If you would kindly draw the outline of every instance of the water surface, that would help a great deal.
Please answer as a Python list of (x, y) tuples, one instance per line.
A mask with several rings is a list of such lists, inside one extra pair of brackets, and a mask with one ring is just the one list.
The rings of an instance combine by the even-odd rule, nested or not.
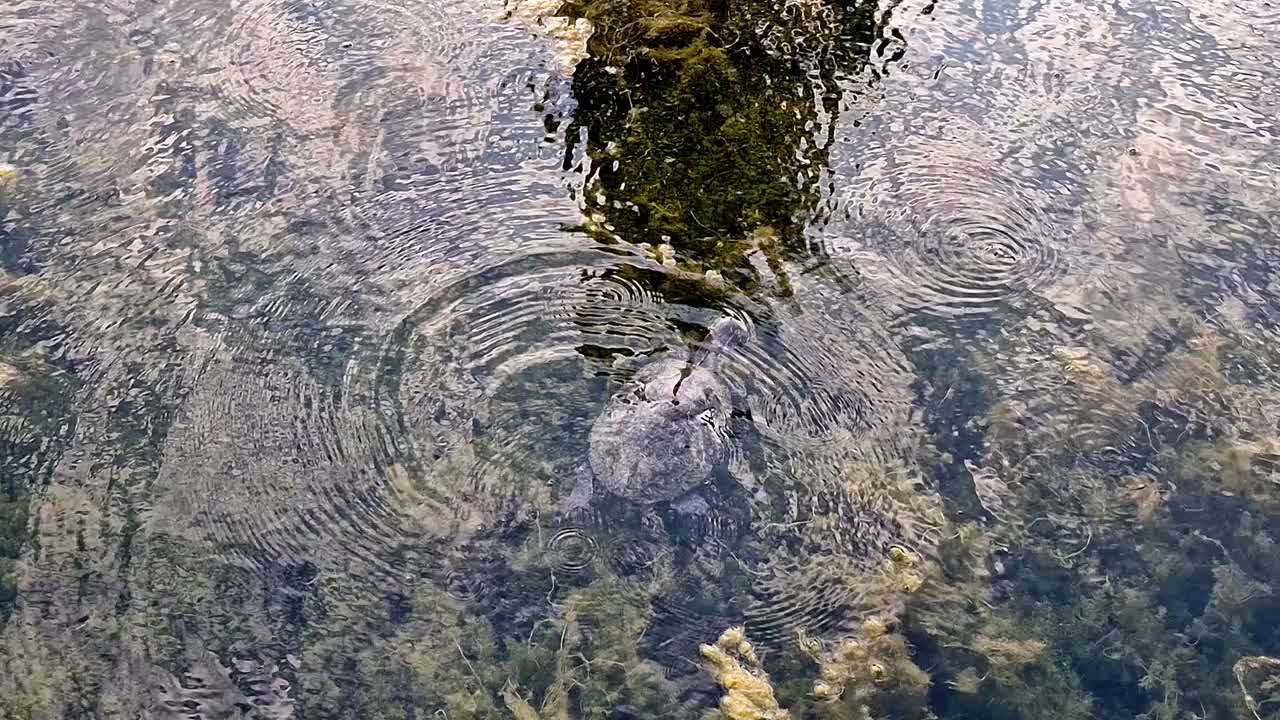
[[(1280, 711), (1280, 480), (1280, 286), (1280, 5), (1258, 1), (904, 0), (873, 5), (762, 2), (706, 14), (643, 3), (566, 3), (558, 13), (595, 22), (585, 57), (572, 54), (561, 25), (494, 0), (69, 2), (16, 0), (0, 15), (0, 717), (491, 718), (667, 717), (1272, 718)], [(733, 400), (727, 457), (696, 489), (698, 512), (598, 492), (584, 513), (561, 510), (587, 460), (591, 423), (646, 363), (685, 357), (724, 316), (750, 328), (715, 369)]]

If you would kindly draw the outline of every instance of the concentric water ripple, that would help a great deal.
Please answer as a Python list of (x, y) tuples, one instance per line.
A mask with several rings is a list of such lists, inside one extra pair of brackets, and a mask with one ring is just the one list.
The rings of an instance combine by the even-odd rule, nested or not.
[(597, 553), (595, 542), (588, 533), (579, 528), (568, 527), (560, 530), (548, 540), (548, 549), (553, 556), (556, 569), (562, 573), (578, 574), (587, 570), (591, 565)]
[(860, 436), (901, 419), (905, 398), (894, 385), (904, 369), (901, 358), (894, 355), (874, 333), (865, 333), (865, 328), (833, 322), (818, 326), (815, 318), (799, 318), (785, 331), (771, 327), (761, 328), (760, 341), (744, 348), (733, 359), (732, 372), (740, 373), (744, 384), (750, 385), (747, 401), (757, 425), (783, 445), (799, 446), (830, 441), (834, 434), (841, 431)]
[(268, 127), (284, 134), (290, 161), (331, 182), (381, 183), (400, 190), (426, 176), (479, 158), (491, 142), (490, 129), (513, 75), (530, 75), (538, 46), (513, 24), (500, 21), (501, 7), (427, 2), (317, 3), (294, 0), (245, 0), (231, 5), (187, 4), (180, 10), (192, 25), (208, 28), (187, 51), (201, 67), (200, 75), (217, 101), (207, 108), (233, 127), (260, 132)]
[[(583, 466), (591, 424), (620, 384), (649, 361), (685, 355), (696, 337), (683, 334), (687, 328), (706, 328), (730, 308), (714, 311), (671, 304), (637, 279), (660, 268), (612, 253), (582, 250), (523, 256), (436, 286), (386, 339), (375, 396), (378, 411), (397, 432), (399, 450), (415, 468), (419, 491), (391, 498), (393, 505), (412, 498), (423, 517), (451, 518), (459, 508), (479, 525), (555, 516), (555, 502), (573, 491)], [(766, 455), (781, 458), (832, 443), (861, 452), (887, 452), (909, 441), (910, 377), (905, 359), (866, 316), (835, 307), (849, 299), (815, 292), (786, 318), (760, 317), (744, 342), (718, 357), (717, 366), (744, 416), (732, 445), (731, 476), (695, 489), (711, 506), (705, 515), (688, 515), (601, 497), (585, 523), (559, 526), (543, 553), (546, 570), (566, 576), (595, 575), (594, 562), (609, 574), (640, 585), (678, 579), (654, 600), (663, 637), (674, 643), (695, 644), (709, 622), (726, 622), (754, 601), (751, 597), (708, 599), (702, 594), (726, 566), (747, 576), (760, 560), (733, 552), (755, 528), (741, 517), (758, 507), (757, 523), (775, 520), (774, 502), (835, 502), (873, 522), (884, 512), (872, 488), (853, 488), (801, 465), (767, 459), (753, 479), (748, 447), (760, 437), (768, 437)], [(834, 626), (804, 599), (797, 614), (779, 627)], [(883, 548), (869, 535), (844, 549), (865, 564)], [(488, 510), (491, 493), (513, 493), (507, 516)], [(464, 489), (446, 478), (463, 466), (470, 468)]]
[[(576, 257), (554, 251), (565, 243), (554, 220), (572, 205), (548, 194), (556, 185), (536, 183), (538, 173), (519, 168), (504, 174), (457, 171), (441, 178), (430, 202), (413, 194), (387, 195), (353, 207), (344, 219), (306, 213), (269, 235), (239, 239), (240, 255), (223, 266), (214, 305), (200, 313), (200, 325), (218, 333), (210, 342), (209, 361), (167, 446), (174, 457), (200, 458), (193, 470), (182, 461), (166, 468), (165, 483), (175, 515), (192, 519), (181, 531), (213, 544), (230, 562), (258, 571), (278, 563), (344, 564), (354, 572), (398, 578), (398, 549), (412, 544), (481, 541), (500, 524), (523, 522), (553, 504), (541, 455), (508, 453), (492, 434), (476, 432), (486, 426), (487, 396), (522, 362), (540, 362), (520, 349), (535, 344), (538, 315), (557, 301), (542, 285), (561, 274), (575, 278)], [(413, 330), (421, 321), (430, 330), (475, 328), (467, 346), (428, 347)], [(512, 251), (524, 243), (545, 243), (545, 253), (522, 260)], [(443, 581), (450, 571), (435, 558), (426, 567)]]
[[(355, 310), (342, 302), (300, 304), (286, 295), (261, 299), (250, 315), (278, 332), (264, 339), (243, 338), (217, 346), (207, 367), (169, 441), (163, 479), (176, 515), (191, 520), (180, 532), (196, 534), (217, 545), (229, 561), (250, 568), (348, 558), (369, 571), (396, 577), (392, 551), (415, 538), (463, 543), (499, 526), (551, 514), (579, 464), (590, 423), (603, 405), (608, 377), (629, 374), (649, 357), (686, 352), (673, 319), (681, 308), (664, 306), (623, 272), (616, 255), (586, 251), (533, 255), (460, 278), (436, 291), (383, 339), (351, 328), (298, 325), (286, 320), (303, 311), (337, 319)], [(552, 538), (548, 555), (561, 571), (579, 573), (589, 568), (602, 529), (566, 529)], [(312, 365), (290, 361), (275, 349), (301, 343), (332, 358)]]
[(400, 520), (392, 511), (385, 491), (386, 473), (393, 484), (403, 470), (394, 464), (394, 440), (376, 422), (377, 418), (346, 406), (340, 394), (309, 377), (305, 368), (285, 361), (244, 355), (238, 362), (212, 362), (192, 391), (202, 401), (191, 406), (172, 429), (160, 478), (166, 485), (174, 516), (185, 523), (171, 529), (180, 536), (195, 533), (216, 545), (225, 560), (252, 569), (314, 561), (341, 547), (342, 554), (394, 574), (396, 569), (384, 566), (385, 549), (401, 536)]
[(942, 164), (937, 154), (931, 164), (888, 165), (885, 175), (871, 180), (864, 200), (856, 208), (858, 223), (847, 226), (852, 236), (832, 239), (832, 252), (853, 256), (864, 276), (905, 308), (944, 318), (990, 314), (1048, 287), (1066, 272), (1059, 252), (1060, 234), (1041, 207), (1049, 201), (1021, 189), (1017, 184), (992, 177), (991, 170), (960, 161)]
[[(379, 412), (403, 434), (403, 449), (425, 466), (475, 452), (486, 461), (485, 468), (507, 468), (519, 478), (514, 483), (533, 495), (521, 514), (550, 509), (546, 490), (563, 499), (574, 488), (577, 475), (585, 469), (585, 445), (590, 426), (608, 398), (610, 377), (627, 376), (651, 357), (683, 354), (686, 348), (673, 321), (683, 312), (678, 306), (662, 306), (626, 276), (616, 256), (592, 251), (534, 255), (464, 277), (437, 290), (390, 334), (384, 353), (376, 392)], [(476, 487), (509, 488), (512, 484), (477, 478)], [(447, 502), (438, 511), (450, 513)]]

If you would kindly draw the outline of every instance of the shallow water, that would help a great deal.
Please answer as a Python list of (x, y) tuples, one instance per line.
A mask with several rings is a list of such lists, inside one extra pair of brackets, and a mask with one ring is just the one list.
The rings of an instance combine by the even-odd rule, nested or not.
[[(608, 56), (606, 17), (576, 69), (551, 31), (496, 1), (16, 2), (0, 7), (0, 678), (0, 717), (535, 717), (629, 717), (700, 717), (734, 692), (698, 648), (739, 625), (762, 657), (733, 661), (764, 679), (793, 717), (1037, 717), (1270, 718), (1280, 709), (1280, 604), (1271, 591), (1280, 570), (1279, 404), (1280, 6), (1268, 1), (903, 1), (876, 7), (761, 3), (760, 48), (700, 86), (666, 84)], [(686, 357), (725, 315), (750, 327), (714, 368), (732, 399), (726, 458), (695, 491), (701, 510), (596, 493), (585, 513), (562, 509), (587, 463), (591, 423), (647, 362)], [(787, 23), (813, 10), (819, 32), (789, 36)], [(838, 655), (855, 638), (873, 657)]]

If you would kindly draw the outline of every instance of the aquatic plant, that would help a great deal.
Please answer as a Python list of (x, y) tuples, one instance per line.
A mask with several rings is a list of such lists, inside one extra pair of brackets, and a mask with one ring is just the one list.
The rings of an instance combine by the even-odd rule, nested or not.
[[(554, 582), (534, 585), (540, 560), (544, 579), (553, 559), (535, 551), (519, 556), (497, 609), (479, 598), (462, 601), (427, 580), (418, 586), (409, 606), (400, 610), (394, 621), (384, 615), (385, 600), (343, 578), (322, 583), (314, 601), (320, 622), (307, 626), (300, 655), (299, 702), (310, 712), (323, 716), (401, 718), (423, 710), (455, 718), (587, 719), (611, 717), (621, 706), (654, 718), (670, 711), (673, 693), (661, 667), (645, 656), (641, 640), (653, 619), (652, 594), (664, 581), (656, 577), (652, 586), (620, 579), (601, 567), (592, 567), (601, 574), (589, 580), (568, 578), (570, 586), (562, 592)], [(324, 589), (334, 581), (346, 587)]]
[(984, 431), (978, 457), (965, 460), (979, 522), (955, 526), (959, 540), (982, 528), (986, 547), (942, 556), (941, 575), (908, 600), (903, 612), (905, 630), (942, 683), (934, 708), (943, 717), (980, 712), (988, 717), (1169, 718), (1229, 716), (1241, 703), (1230, 668), (1240, 656), (1258, 657), (1276, 641), (1268, 619), (1279, 609), (1269, 581), (1277, 570), (1267, 437), (1274, 433), (1276, 385), (1227, 370), (1274, 364), (1230, 334), (1191, 319), (1173, 320), (1172, 349), (1145, 364), (1141, 373), (1121, 373), (1098, 348), (1064, 347), (1025, 328), (1007, 332), (998, 343), (974, 348), (971, 360), (986, 379), (987, 415), (974, 424)]
[(823, 133), (823, 114), (834, 114), (840, 90), (832, 78), (836, 67), (860, 64), (865, 58), (842, 49), (868, 42), (875, 28), (873, 12), (818, 0), (755, 0), (726, 7), (704, 0), (570, 0), (559, 9), (566, 17), (590, 19), (594, 32), (588, 46), (590, 58), (581, 64), (573, 85), (578, 107), (566, 133), (569, 164), (582, 130), (587, 130), (586, 155), (591, 165), (582, 192), (586, 220), (582, 228), (603, 243), (626, 242), (648, 249), (653, 259), (680, 271), (686, 281), (702, 277), (710, 294), (721, 292), (724, 284), (737, 291), (790, 294), (793, 288), (783, 261), (811, 254), (803, 238), (804, 223), (817, 212), (820, 182), (831, 138)]
[(1280, 659), (1263, 656), (1250, 656), (1239, 659), (1233, 667), (1233, 673), (1242, 694), (1248, 711), (1258, 720), (1280, 714)]
[(927, 702), (930, 676), (914, 663), (905, 638), (901, 634), (890, 632), (888, 623), (881, 616), (865, 619), (860, 633), (837, 642), (828, 650), (814, 651), (813, 647), (806, 650), (817, 663), (818, 679), (812, 685), (812, 696), (819, 701), (814, 711), (821, 717), (850, 718), (888, 717), (903, 718), (928, 717)]
[[(410, 616), (385, 636), (343, 617), (334, 617), (307, 629), (317, 635), (303, 647), (300, 658), (299, 693), (306, 703), (337, 717), (351, 712), (362, 717), (408, 718), (409, 708), (416, 707), (458, 718), (494, 718), (503, 716), (497, 693), (505, 683), (497, 641), (489, 623), (467, 612), (463, 605), (438, 588), (427, 585), (418, 589), (411, 601)], [(376, 599), (355, 595), (353, 610)]]
[[(835, 433), (827, 448), (809, 451), (796, 469), (798, 481), (770, 489), (782, 502), (768, 502), (757, 509), (760, 540), (775, 552), (765, 554), (770, 568), (805, 560), (788, 556), (787, 548), (805, 546), (821, 550), (822, 561), (865, 588), (872, 595), (898, 595), (919, 590), (933, 562), (946, 521), (937, 495), (908, 456), (876, 453), (865, 446), (882, 438), (858, 438), (844, 431)], [(918, 429), (904, 420), (890, 441), (908, 446), (918, 438)]]
[(569, 720), (567, 700), (562, 690), (557, 688), (548, 692), (542, 703), (540, 708), (536, 708), (525, 698), (520, 694), (519, 689), (515, 684), (509, 682), (504, 688), (502, 694), (504, 704), (515, 720)]
[(1013, 640), (1005, 638), (994, 638), (980, 635), (973, 643), (973, 650), (986, 659), (991, 672), (1000, 675), (1008, 675), (1040, 661), (1046, 650), (1046, 643), (1040, 640), (1031, 639)]
[(18, 560), (34, 541), (35, 534), (30, 522), (32, 506), (60, 452), (62, 441), (68, 429), (65, 420), (75, 383), (71, 375), (46, 362), (42, 356), (29, 348), (7, 352), (0, 345), (0, 628), (9, 616), (18, 590), (15, 576)]
[(637, 639), (642, 637), (652, 619), (649, 593), (615, 578), (603, 578), (571, 594), (563, 604), (559, 617), (549, 618), (541, 634), (544, 639), (543, 654), (554, 663), (542, 666), (555, 668), (551, 674), (528, 673), (529, 662), (517, 663), (526, 670), (514, 673), (518, 682), (540, 696), (544, 714), (550, 697), (552, 706), (570, 700), (574, 718), (608, 718), (615, 708), (625, 706), (661, 714), (664, 707), (669, 707), (670, 697), (661, 668), (644, 656)]
[(719, 704), (720, 716), (728, 720), (787, 720), (792, 716), (780, 707), (774, 694), (774, 690), (742, 628), (729, 628), (721, 634), (715, 644), (705, 644), (700, 646), (699, 650), (713, 677), (724, 692)]

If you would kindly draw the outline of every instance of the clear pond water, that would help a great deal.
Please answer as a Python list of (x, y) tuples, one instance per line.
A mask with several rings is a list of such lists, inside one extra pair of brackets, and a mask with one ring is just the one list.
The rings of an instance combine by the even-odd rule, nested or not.
[[(1262, 0), (896, 0), (882, 3), (581, 1), (543, 9), (485, 0), (8, 0), (0, 10), (0, 718), (893, 718), (1280, 718), (1280, 4)], [(707, 417), (724, 449), (706, 473), (679, 459), (707, 442), (638, 423), (623, 439), (684, 476), (608, 467), (640, 484), (602, 484), (590, 453), (592, 426), (654, 364), (696, 357), (725, 317), (747, 329), (707, 363), (727, 402)], [(598, 477), (585, 507), (567, 502), (583, 475)]]

